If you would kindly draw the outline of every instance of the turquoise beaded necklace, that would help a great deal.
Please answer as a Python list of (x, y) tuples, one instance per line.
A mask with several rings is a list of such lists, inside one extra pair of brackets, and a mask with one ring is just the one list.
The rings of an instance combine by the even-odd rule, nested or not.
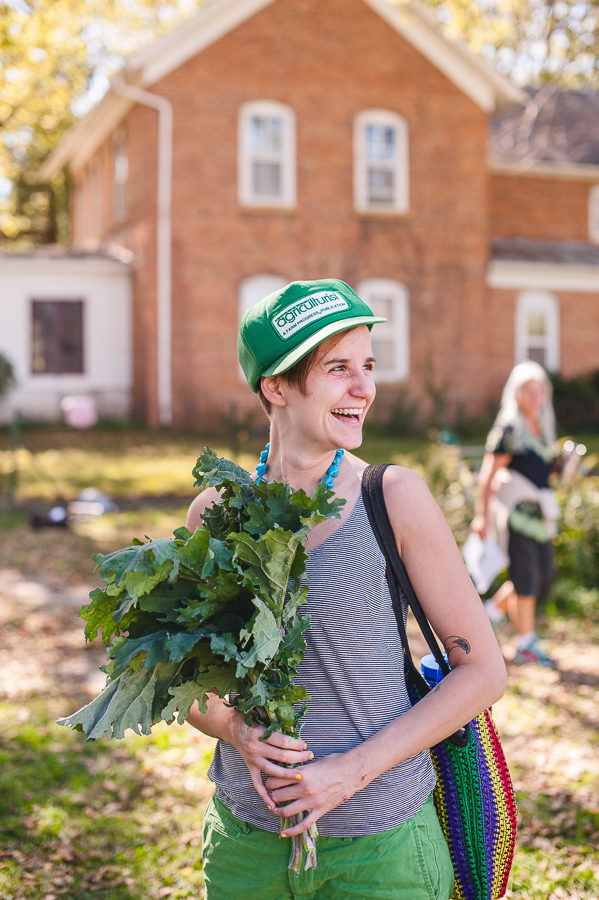
[[(329, 490), (333, 489), (333, 481), (339, 472), (339, 466), (344, 454), (344, 449), (338, 449), (335, 454), (332, 464), (328, 468), (326, 473), (321, 480)], [(260, 463), (256, 466), (257, 476), (255, 483), (259, 483), (266, 479), (264, 478), (267, 468), (267, 463), (270, 446), (270, 441), (266, 446), (265, 450), (260, 453)]]

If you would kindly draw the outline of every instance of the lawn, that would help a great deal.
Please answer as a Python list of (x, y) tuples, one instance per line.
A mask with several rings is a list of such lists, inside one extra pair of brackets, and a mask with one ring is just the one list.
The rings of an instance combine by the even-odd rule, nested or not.
[[(54, 720), (88, 701), (101, 686), (102, 649), (95, 643), (85, 647), (76, 608), (94, 582), (90, 553), (114, 549), (138, 535), (168, 536), (183, 520), (187, 504), (194, 495), (190, 471), (204, 440), (198, 436), (168, 436), (148, 431), (97, 431), (82, 435), (42, 430), (24, 433), (25, 448), (17, 452), (19, 472), (15, 509), (1, 513), (0, 528), (0, 896), (4, 900), (147, 900), (203, 896), (201, 861), (201, 814), (212, 788), (206, 774), (214, 742), (185, 726), (157, 727), (150, 738), (128, 734), (126, 741), (85, 744), (79, 735), (57, 726)], [(599, 891), (599, 627), (595, 621), (552, 617), (542, 623), (551, 651), (559, 659), (559, 672), (509, 666), (509, 688), (494, 710), (518, 793), (520, 824), (518, 848), (508, 896), (522, 900), (598, 900)], [(104, 489), (116, 500), (120, 510), (71, 529), (32, 531), (26, 522), (30, 512), (70, 498), (89, 484)], [(464, 517), (471, 483), (464, 471), (448, 469), (452, 480), (443, 490), (445, 515)], [(375, 463), (416, 450), (418, 442), (371, 438), (362, 454)], [(262, 442), (253, 441), (243, 447), (237, 459), (246, 466), (255, 463)], [(513, 635), (505, 628), (499, 638), (508, 660), (513, 653)], [(430, 452), (426, 472), (441, 470), (444, 453)], [(0, 471), (9, 472), (13, 455), (4, 450)], [(224, 442), (212, 443), (218, 453), (231, 453)]]

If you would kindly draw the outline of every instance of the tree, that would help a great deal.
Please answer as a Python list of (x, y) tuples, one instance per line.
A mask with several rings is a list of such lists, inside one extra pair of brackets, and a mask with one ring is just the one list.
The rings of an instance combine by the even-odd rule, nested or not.
[(67, 185), (62, 173), (49, 184), (38, 183), (37, 169), (76, 118), (82, 115), (101, 98), (108, 86), (110, 76), (122, 66), (124, 58), (195, 11), (202, 0), (27, 0), (0, 0), (0, 134), (0, 246), (25, 249), (33, 244), (68, 240)]
[(599, 85), (599, 3), (594, 0), (495, 0), (426, 0), (436, 13), (448, 35), (464, 39), (473, 50), (491, 59), (498, 69), (520, 83), (539, 87), (550, 81), (568, 87), (579, 88), (586, 84)]

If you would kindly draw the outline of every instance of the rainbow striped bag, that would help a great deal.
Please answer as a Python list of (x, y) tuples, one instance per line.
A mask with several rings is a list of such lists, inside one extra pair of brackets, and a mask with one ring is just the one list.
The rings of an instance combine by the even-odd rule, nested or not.
[[(497, 900), (505, 895), (514, 852), (517, 824), (517, 814), (515, 794), (501, 744), (489, 710), (485, 710), (458, 732), (431, 748), (431, 755), (438, 781), (432, 795), (454, 868), (454, 900)], [(445, 676), (450, 670), (414, 591), (398, 551), (384, 500), (382, 481), (386, 465), (368, 467), (364, 473), (362, 495), (371, 526), (387, 562), (387, 578), (403, 646), (407, 689), (413, 705), (422, 699), (431, 689), (413, 663), (406, 633), (402, 595), (410, 606), (426, 641)]]

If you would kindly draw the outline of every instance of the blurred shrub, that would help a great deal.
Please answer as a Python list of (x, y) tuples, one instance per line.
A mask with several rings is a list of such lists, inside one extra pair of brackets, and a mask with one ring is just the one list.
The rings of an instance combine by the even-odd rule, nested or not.
[[(549, 611), (558, 611), (588, 617), (599, 616), (599, 477), (579, 477), (569, 486), (557, 485), (562, 514), (559, 534), (555, 541), (556, 580), (549, 602)], [(441, 508), (459, 546), (466, 540), (473, 515), (476, 496), (476, 477), (467, 462), (461, 459), (459, 447), (434, 443), (429, 443), (416, 453), (393, 457), (394, 462), (408, 467), (423, 477)], [(490, 594), (499, 587), (499, 580), (491, 587)]]
[(435, 443), (428, 443), (418, 452), (403, 456), (394, 457), (393, 461), (401, 465), (405, 465), (423, 477), (443, 512), (459, 545), (464, 542), (468, 534), (469, 526), (474, 514), (474, 505), (476, 493), (476, 479), (470, 467), (460, 456), (460, 450), (458, 446)]
[(551, 376), (553, 387), (556, 418), (561, 431), (566, 434), (578, 430), (595, 432), (599, 430), (599, 370), (587, 375), (569, 379), (565, 379), (559, 375)]
[(599, 613), (599, 477), (581, 478), (567, 488), (559, 490), (559, 497), (562, 508), (562, 519), (559, 533), (555, 543), (556, 581), (550, 600), (557, 609), (585, 616)]
[(13, 366), (9, 359), (4, 354), (0, 353), (0, 398), (2, 398), (8, 391), (16, 383)]

